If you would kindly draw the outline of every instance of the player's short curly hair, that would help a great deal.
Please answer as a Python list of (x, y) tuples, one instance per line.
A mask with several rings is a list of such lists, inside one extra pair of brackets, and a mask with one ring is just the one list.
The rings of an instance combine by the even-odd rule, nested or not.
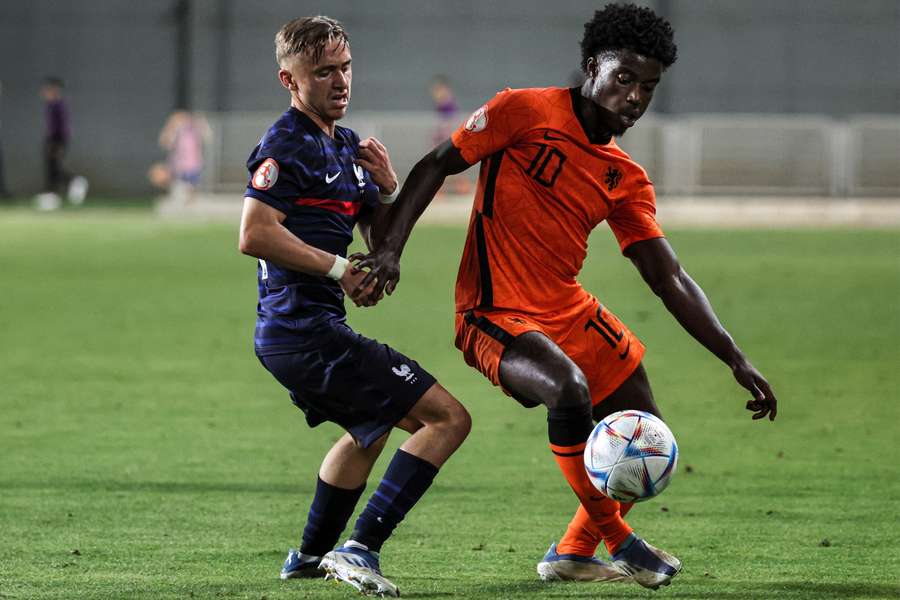
[(276, 62), (283, 68), (286, 60), (295, 55), (306, 53), (310, 53), (314, 62), (318, 62), (328, 44), (333, 41), (337, 41), (345, 45), (349, 45), (349, 39), (341, 23), (331, 18), (324, 16), (312, 16), (294, 19), (282, 26), (275, 36), (275, 44)]
[(677, 48), (674, 42), (674, 32), (668, 21), (658, 16), (651, 9), (630, 4), (608, 4), (602, 9), (596, 11), (592, 19), (584, 25), (584, 36), (581, 43), (582, 60), (581, 64), (582, 70), (586, 71), (588, 59), (606, 51), (630, 50), (638, 54), (658, 60), (666, 69), (677, 60)]

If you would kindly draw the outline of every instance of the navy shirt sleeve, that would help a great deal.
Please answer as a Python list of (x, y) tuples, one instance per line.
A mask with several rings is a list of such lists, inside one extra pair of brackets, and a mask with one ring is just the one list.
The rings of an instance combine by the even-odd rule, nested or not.
[(284, 148), (277, 144), (269, 143), (265, 140), (254, 149), (247, 162), (247, 166), (250, 176), (245, 194), (263, 202), (288, 215), (296, 201), (304, 197), (305, 193), (312, 185), (312, 171), (316, 167), (305, 161), (298, 160), (298, 148)]

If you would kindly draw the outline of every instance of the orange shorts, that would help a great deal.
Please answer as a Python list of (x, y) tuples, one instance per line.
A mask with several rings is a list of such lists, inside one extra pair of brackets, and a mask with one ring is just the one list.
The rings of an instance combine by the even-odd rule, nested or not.
[(480, 371), (495, 385), (502, 387), (499, 380), (499, 365), (506, 347), (519, 335), (531, 331), (541, 332), (554, 342), (580, 367), (587, 379), (593, 404), (597, 404), (618, 388), (637, 368), (645, 352), (645, 346), (617, 317), (600, 304), (596, 297), (586, 294), (584, 300), (564, 310), (538, 316), (506, 310), (470, 310), (456, 315), (456, 347), (463, 352), (466, 363)]

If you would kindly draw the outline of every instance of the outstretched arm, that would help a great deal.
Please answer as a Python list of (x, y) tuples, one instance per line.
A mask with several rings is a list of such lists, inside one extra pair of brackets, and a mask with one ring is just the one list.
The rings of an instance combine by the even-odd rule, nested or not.
[(657, 238), (633, 243), (625, 249), (625, 255), (635, 264), (644, 280), (686, 331), (731, 368), (737, 382), (751, 392), (753, 400), (747, 402), (747, 409), (754, 412), (753, 419), (760, 419), (767, 415), (773, 421), (777, 413), (777, 401), (767, 381), (747, 359), (720, 322), (702, 289), (682, 268), (673, 250), (665, 238)]
[[(369, 273), (360, 285), (360, 291), (374, 282), (373, 296), (379, 297), (384, 290), (391, 295), (399, 279), (399, 260), (406, 242), (416, 221), (432, 200), (447, 176), (460, 173), (470, 166), (449, 139), (424, 157), (416, 164), (408, 176), (397, 200), (390, 212), (388, 226), (375, 230), (374, 241), (375, 250), (366, 255), (356, 254), (350, 257), (360, 269), (369, 268)], [(360, 295), (355, 293), (354, 298)]]

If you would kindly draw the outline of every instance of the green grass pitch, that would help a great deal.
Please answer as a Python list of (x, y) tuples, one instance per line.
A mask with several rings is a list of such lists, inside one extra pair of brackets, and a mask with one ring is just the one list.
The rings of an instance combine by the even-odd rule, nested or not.
[[(354, 327), (419, 359), (470, 409), (475, 423), (470, 437), (384, 549), (381, 565), (408, 598), (900, 598), (900, 303), (900, 238), (897, 231), (669, 231), (669, 237), (688, 270), (706, 290), (727, 327), (773, 385), (781, 403), (777, 422), (752, 422), (742, 406), (748, 397), (723, 366), (682, 331), (619, 253), (605, 227), (595, 233), (581, 281), (628, 324), (649, 346), (645, 361), (659, 405), (680, 442), (679, 470), (665, 494), (634, 509), (629, 520), (642, 536), (682, 558), (686, 567), (671, 586), (656, 592), (625, 584), (541, 584), (534, 565), (565, 527), (577, 504), (547, 450), (544, 410), (524, 410), (465, 365), (452, 344), (452, 293), (464, 232), (461, 227), (423, 225), (413, 234), (404, 259), (402, 280), (396, 294), (374, 309), (350, 311)], [(42, 216), (19, 210), (0, 211), (0, 598), (353, 598), (354, 590), (324, 581), (279, 581), (278, 570), (288, 547), (297, 544), (321, 456), (340, 432), (329, 424), (310, 431), (279, 385), (260, 367), (251, 350), (255, 300), (254, 262), (236, 251), (236, 226), (160, 222), (144, 211), (103, 212), (86, 209)], [(374, 471), (379, 476), (403, 434), (398, 432)]]

